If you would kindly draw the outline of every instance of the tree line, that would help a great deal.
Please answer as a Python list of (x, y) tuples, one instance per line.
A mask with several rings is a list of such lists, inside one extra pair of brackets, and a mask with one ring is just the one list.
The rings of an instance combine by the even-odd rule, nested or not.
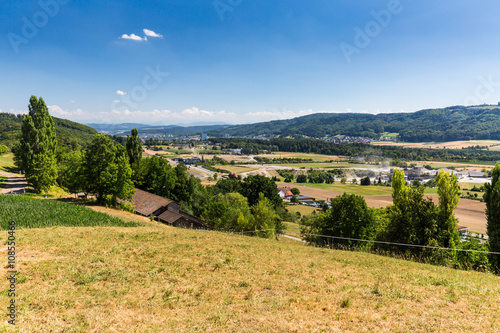
[(358, 143), (333, 143), (315, 139), (303, 139), (276, 138), (268, 140), (233, 138), (211, 138), (211, 143), (218, 143), (224, 146), (231, 144), (243, 148), (242, 152), (245, 154), (259, 154), (264, 151), (271, 152), (280, 151), (287, 152), (314, 153), (326, 155), (330, 155), (345, 156), (357, 159), (361, 159), (367, 162), (383, 162), (389, 159), (405, 161), (454, 161), (463, 162), (486, 161), (500, 161), (500, 152), (480, 149), (440, 149), (418, 148), (410, 148), (398, 146), (376, 146)]
[(455, 106), (439, 109), (429, 109), (411, 113), (375, 114), (315, 114), (291, 119), (266, 122), (215, 129), (208, 132), (209, 135), (222, 137), (226, 134), (234, 136), (249, 136), (260, 135), (301, 138), (303, 137), (322, 138), (340, 135), (359, 137), (367, 137), (377, 139), (385, 133), (399, 133), (399, 138), (407, 142), (422, 142), (435, 141), (439, 142), (461, 140), (479, 140), (500, 139), (500, 106)]
[[(303, 216), (301, 223), (301, 232), (305, 240), (313, 244), (343, 248), (352, 246), (368, 248), (381, 253), (389, 252), (423, 260), (436, 264), (449, 265), (459, 268), (484, 270), (489, 269), (500, 274), (500, 255), (460, 251), (444, 251), (431, 248), (409, 247), (396, 244), (406, 244), (422, 246), (484, 251), (499, 252), (500, 228), (500, 164), (494, 170), (494, 183), (486, 187), (487, 216), (489, 241), (484, 243), (472, 238), (466, 241), (461, 241), (454, 212), (459, 200), (458, 196), (459, 188), (456, 176), (450, 177), (450, 173), (441, 170), (436, 179), (439, 201), (437, 205), (429, 198), (424, 197), (424, 187), (416, 185), (407, 186), (403, 170), (395, 170), (391, 181), (393, 205), (379, 209), (369, 208), (362, 196), (345, 194), (331, 200), (332, 208), (315, 215)], [(378, 241), (373, 243), (345, 239), (332, 239), (325, 236)]]

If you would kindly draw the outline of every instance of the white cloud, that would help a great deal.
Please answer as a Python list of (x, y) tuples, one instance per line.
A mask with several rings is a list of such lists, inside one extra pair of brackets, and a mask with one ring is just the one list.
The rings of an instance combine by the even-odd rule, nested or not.
[[(244, 114), (239, 114), (232, 112), (226, 112), (225, 110), (215, 111), (204, 110), (194, 106), (181, 111), (161, 110), (155, 109), (151, 111), (121, 109), (117, 110), (115, 104), (111, 104), (110, 111), (100, 112), (86, 112), (80, 109), (72, 110), (64, 109), (56, 105), (48, 106), (51, 115), (82, 123), (120, 123), (129, 122), (147, 124), (165, 125), (176, 124), (188, 124), (196, 122), (218, 122), (232, 124), (241, 124), (263, 122), (274, 120), (279, 120), (288, 119), (318, 113), (344, 113), (352, 110), (334, 111), (314, 111), (310, 109), (296, 111), (288, 110), (280, 110), (249, 112)], [(15, 113), (27, 113), (27, 111), (18, 111)], [(114, 100), (113, 103), (119, 103), (119, 100)]]
[(147, 37), (145, 37), (143, 38), (134, 34), (129, 34), (131, 35), (125, 34), (118, 38), (125, 39), (127, 39), (137, 41), (146, 41), (147, 39)]
[(117, 89), (116, 94), (121, 95), (123, 95), (121, 96), (128, 94), (126, 92), (119, 90), (118, 91)]
[(145, 36), (150, 37), (162, 38), (163, 36), (164, 35), (158, 34), (155, 32), (151, 30), (147, 29), (143, 29), (143, 33), (144, 31)]

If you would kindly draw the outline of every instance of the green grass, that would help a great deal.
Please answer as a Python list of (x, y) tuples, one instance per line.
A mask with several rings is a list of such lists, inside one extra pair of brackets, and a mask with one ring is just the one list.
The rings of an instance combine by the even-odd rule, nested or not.
[[(285, 166), (286, 166), (298, 168), (303, 168), (307, 169), (314, 168), (312, 169), (319, 168), (371, 168), (375, 167), (373, 165), (361, 164), (354, 164), (342, 162), (335, 162), (331, 163), (286, 163), (280, 164), (278, 165)], [(277, 165), (279, 164), (274, 164)]]
[(0, 229), (4, 230), (8, 229), (8, 221), (15, 221), (17, 229), (26, 228), (42, 228), (56, 226), (112, 226), (133, 227), (141, 225), (134, 222), (125, 222), (117, 218), (102, 213), (96, 212), (88, 208), (78, 205), (59, 201), (51, 200), (38, 199), (22, 195), (0, 195)]
[(392, 194), (392, 188), (388, 186), (376, 186), (372, 185), (368, 186), (364, 186), (351, 184), (342, 184), (337, 182), (332, 184), (325, 184), (297, 183), (297, 185), (326, 190), (343, 193), (353, 194), (358, 195), (365, 196), (388, 195)]
[(399, 136), (399, 133), (393, 133), (385, 132), (381, 134), (381, 136), (386, 137), (395, 137)]
[(4, 187), (6, 182), (7, 182), (8, 178), (4, 176), (0, 176), (0, 188), (3, 188)]
[(11, 153), (6, 153), (8, 154), (1, 155), (0, 158), (0, 171), (10, 171), (9, 169), (13, 168), (14, 166), (13, 157), (15, 156)]
[(315, 211), (321, 211), (321, 209), (316, 209), (318, 208), (303, 205), (299, 204), (289, 204), (291, 205), (287, 205), (286, 208), (289, 212), (298, 212), (302, 215), (300, 216), (308, 215), (314, 212)]
[(290, 235), (295, 236), (301, 235), (300, 234), (300, 225), (297, 223), (287, 222), (283, 222), (283, 223), (286, 227), (285, 233), (290, 233)]

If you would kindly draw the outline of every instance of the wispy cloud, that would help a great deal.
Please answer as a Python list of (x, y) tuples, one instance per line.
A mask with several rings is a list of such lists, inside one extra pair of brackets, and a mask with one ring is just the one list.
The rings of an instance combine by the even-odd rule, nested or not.
[(126, 92), (119, 90), (117, 90), (116, 93), (117, 94), (122, 96), (128, 94)]
[(143, 31), (145, 35), (145, 36), (150, 37), (162, 38), (164, 36), (162, 35), (157, 33), (151, 30), (147, 29), (143, 29)]
[(129, 34), (131, 35), (125, 34), (124, 34), (120, 37), (118, 38), (123, 39), (125, 39), (137, 41), (147, 41), (147, 37), (145, 37), (143, 38), (134, 34)]

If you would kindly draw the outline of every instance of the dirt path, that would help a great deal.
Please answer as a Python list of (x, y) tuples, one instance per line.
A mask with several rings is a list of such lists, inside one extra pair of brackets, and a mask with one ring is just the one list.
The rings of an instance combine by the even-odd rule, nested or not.
[(23, 192), (24, 190), (27, 186), (27, 184), (26, 180), (23, 175), (10, 173), (6, 172), (0, 171), (0, 176), (2, 176), (7, 177), (7, 181), (5, 185), (0, 189), (0, 193), (4, 194), (7, 193), (14, 191), (15, 192)]

